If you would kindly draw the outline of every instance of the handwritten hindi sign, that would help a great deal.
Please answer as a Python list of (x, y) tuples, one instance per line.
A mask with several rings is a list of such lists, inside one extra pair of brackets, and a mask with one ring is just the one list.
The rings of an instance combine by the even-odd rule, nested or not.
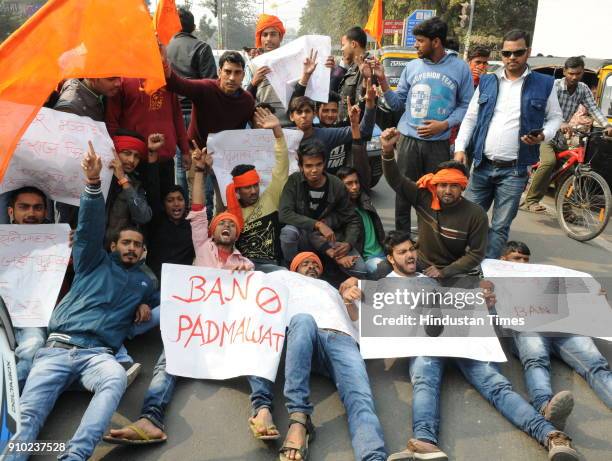
[(601, 290), (601, 286), (590, 274), (552, 265), (526, 264), (489, 259), (485, 259), (481, 264), (484, 276), (493, 282), (496, 296), (496, 311), (500, 316), (522, 318), (524, 325), (510, 328), (516, 331), (522, 331), (556, 333), (565, 333), (604, 338), (609, 340), (612, 335), (612, 311), (606, 297)]
[(301, 76), (303, 68), (303, 61), (309, 56), (311, 48), (318, 52), (317, 60), (318, 64), (308, 83), (305, 95), (316, 101), (328, 102), (330, 83), (330, 69), (325, 66), (325, 61), (331, 54), (331, 40), (330, 36), (306, 35), (300, 37), (277, 49), (263, 54), (252, 60), (253, 65), (257, 68), (267, 66), (271, 68), (271, 72), (266, 76), (285, 108), (288, 108), (289, 101), (295, 84)]
[[(221, 191), (224, 192), (228, 184), (232, 182), (231, 170), (238, 164), (249, 164), (254, 165), (261, 179), (260, 186), (260, 192), (264, 191), (270, 183), (275, 162), (274, 146), (275, 140), (272, 130), (260, 129), (247, 129), (243, 130), (229, 130), (209, 135), (206, 148), (213, 153), (214, 163), (213, 168)], [(304, 134), (300, 130), (284, 129), (283, 131), (288, 148), (289, 164), (289, 175), (299, 170), (297, 163), (297, 150)], [(222, 197), (225, 203), (225, 196), (223, 192)]]
[(48, 323), (59, 293), (69, 260), (71, 251), (68, 245), (69, 226), (65, 224), (42, 224), (38, 225), (0, 225), (0, 294), (8, 307), (11, 319), (15, 327), (46, 327)]
[(257, 272), (231, 274), (230, 271), (201, 267), (164, 264), (162, 268), (161, 295), (161, 329), (167, 361), (166, 368), (169, 374), (201, 379), (225, 379), (245, 375), (255, 375), (274, 381), (283, 346), (287, 321), (287, 291), (281, 286), (267, 282), (265, 274)]
[[(83, 117), (46, 108), (42, 108), (28, 128), (17, 146), (3, 180), (0, 184), (0, 193), (8, 192), (26, 186), (36, 186), (52, 199), (60, 202), (78, 206), (80, 195), (83, 189), (83, 173), (80, 165), (83, 157), (88, 148), (88, 141), (91, 141), (97, 154), (101, 156), (103, 165), (108, 165), (113, 157), (112, 151), (113, 143), (109, 136), (104, 123), (94, 121), (88, 117)], [(104, 166), (101, 171), (102, 191), (106, 198), (112, 177), (112, 171)]]

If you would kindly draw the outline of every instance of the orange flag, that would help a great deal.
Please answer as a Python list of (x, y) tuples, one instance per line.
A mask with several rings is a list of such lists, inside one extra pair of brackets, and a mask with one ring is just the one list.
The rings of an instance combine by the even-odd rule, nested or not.
[(182, 28), (174, 0), (159, 0), (154, 17), (154, 24), (159, 40), (165, 45), (167, 45), (173, 36), (180, 31)]
[(145, 88), (150, 93), (165, 85), (164, 71), (150, 16), (142, 0), (109, 1), (105, 0), (49, 0), (41, 9), (0, 45), (0, 180), (2, 180), (17, 143), (45, 101), (62, 80), (72, 78), (101, 78), (121, 76), (146, 79)]
[(369, 35), (376, 39), (377, 43), (381, 45), (383, 33), (383, 0), (375, 0), (371, 11), (369, 17), (368, 21), (364, 29)]

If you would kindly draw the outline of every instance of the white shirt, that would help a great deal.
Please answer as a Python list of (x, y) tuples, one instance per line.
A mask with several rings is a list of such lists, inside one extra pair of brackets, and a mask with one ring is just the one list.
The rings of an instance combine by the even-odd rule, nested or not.
[[(499, 89), (495, 107), (485, 142), (484, 155), (491, 160), (498, 160), (509, 161), (517, 159), (520, 143), (521, 90), (526, 77), (531, 71), (528, 66), (522, 76), (515, 80), (508, 79), (503, 68), (496, 72), (499, 82)], [(479, 97), (479, 89), (476, 89), (460, 128), (455, 144), (455, 151), (465, 151), (476, 125), (479, 107), (478, 101)], [(555, 135), (563, 121), (563, 117), (557, 96), (557, 92), (552, 89), (547, 101), (545, 119), (543, 127), (545, 142), (550, 141)]]
[[(393, 271), (386, 276), (386, 277), (395, 278), (399, 278), (408, 277), (410, 276), (401, 275), (394, 271)], [(426, 277), (427, 279), (427, 276), (419, 272), (415, 272), (415, 277)]]

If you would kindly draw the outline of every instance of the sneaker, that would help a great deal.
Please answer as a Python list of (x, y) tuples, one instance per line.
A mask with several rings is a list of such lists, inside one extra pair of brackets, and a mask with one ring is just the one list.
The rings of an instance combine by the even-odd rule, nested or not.
[(565, 433), (558, 431), (557, 432), (548, 433), (548, 439), (547, 443), (549, 452), (548, 457), (549, 461), (577, 461), (580, 459), (577, 452), (571, 445), (571, 440)]
[(447, 461), (449, 457), (435, 445), (427, 442), (416, 439), (410, 439), (405, 450), (393, 454), (388, 457), (387, 461), (412, 460), (430, 460)]
[(126, 369), (127, 383), (126, 388), (130, 386), (139, 374), (142, 368), (140, 363), (132, 362), (123, 362), (119, 363)]
[(553, 396), (544, 409), (543, 414), (546, 420), (550, 421), (557, 429), (562, 430), (565, 428), (566, 421), (573, 409), (574, 403), (573, 394), (569, 391), (561, 391)]

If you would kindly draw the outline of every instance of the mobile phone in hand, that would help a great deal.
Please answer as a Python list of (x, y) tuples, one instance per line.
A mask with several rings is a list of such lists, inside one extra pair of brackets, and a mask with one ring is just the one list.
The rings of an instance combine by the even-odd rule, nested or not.
[(537, 128), (539, 129), (534, 129), (530, 130), (527, 134), (529, 136), (536, 137), (543, 133), (543, 128)]

